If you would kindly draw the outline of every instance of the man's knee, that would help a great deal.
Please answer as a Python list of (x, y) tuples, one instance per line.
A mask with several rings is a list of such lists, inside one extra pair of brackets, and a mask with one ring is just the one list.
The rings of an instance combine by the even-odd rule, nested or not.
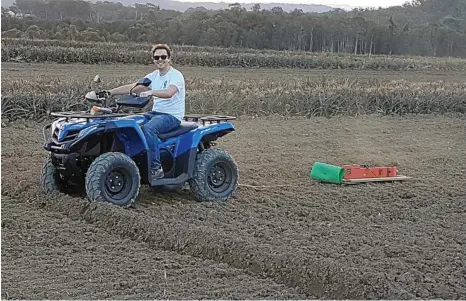
[(160, 124), (162, 121), (158, 116), (154, 116), (151, 120), (144, 125), (144, 131), (148, 133), (157, 135), (159, 134), (159, 130)]
[(146, 134), (158, 135), (158, 131), (157, 131), (156, 127), (148, 123), (144, 125), (143, 132)]

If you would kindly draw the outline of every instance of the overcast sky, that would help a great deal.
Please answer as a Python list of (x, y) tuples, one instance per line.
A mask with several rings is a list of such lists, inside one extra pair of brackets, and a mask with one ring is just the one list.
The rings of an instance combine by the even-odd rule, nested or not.
[(403, 4), (407, 0), (188, 0), (186, 1), (202, 2), (206, 1), (207, 2), (224, 2), (231, 3), (235, 2), (246, 3), (290, 3), (313, 4), (317, 4), (341, 6), (351, 6), (356, 7), (360, 6), (365, 7), (383, 7), (394, 6)]

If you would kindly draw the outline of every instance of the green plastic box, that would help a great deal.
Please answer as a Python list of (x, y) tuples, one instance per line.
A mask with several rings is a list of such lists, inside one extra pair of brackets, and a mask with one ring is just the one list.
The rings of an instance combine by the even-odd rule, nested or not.
[(310, 174), (311, 178), (318, 181), (331, 183), (340, 184), (343, 182), (345, 171), (343, 167), (328, 164), (320, 162), (315, 162), (311, 170)]

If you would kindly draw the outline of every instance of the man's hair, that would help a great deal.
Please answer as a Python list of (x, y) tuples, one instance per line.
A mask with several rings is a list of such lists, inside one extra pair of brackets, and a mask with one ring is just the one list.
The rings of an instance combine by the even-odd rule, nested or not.
[(156, 50), (159, 49), (165, 49), (167, 51), (168, 57), (169, 59), (171, 56), (171, 51), (168, 45), (166, 44), (156, 44), (152, 46), (152, 51), (151, 49), (152, 56), (153, 56)]

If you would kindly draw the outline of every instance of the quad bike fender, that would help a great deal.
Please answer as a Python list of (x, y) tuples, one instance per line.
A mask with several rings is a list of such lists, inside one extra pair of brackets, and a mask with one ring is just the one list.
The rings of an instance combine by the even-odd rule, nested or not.
[(148, 145), (143, 132), (140, 126), (136, 121), (132, 120), (118, 120), (114, 121), (105, 123), (104, 133), (112, 133), (114, 132), (124, 147), (124, 151), (128, 156), (132, 157), (144, 151), (148, 151)]
[[(198, 130), (193, 133), (192, 142), (189, 148), (190, 157), (188, 167), (188, 174), (190, 178), (193, 174), (196, 163), (196, 157), (198, 152), (198, 148), (204, 146), (204, 144), (209, 143), (216, 140), (221, 137), (224, 136), (233, 131), (235, 131), (235, 128), (233, 124), (229, 122), (214, 124), (199, 128)], [(182, 149), (182, 147), (179, 148)]]
[(113, 146), (109, 151), (121, 151), (127, 155), (132, 157), (148, 150), (148, 145), (143, 132), (138, 124), (132, 120), (119, 120), (97, 124), (89, 127), (81, 131), (77, 137), (78, 138), (65, 147), (71, 151), (75, 151), (81, 147), (83, 143), (92, 138), (93, 136), (105, 134), (113, 134), (122, 149), (115, 150)]
[(204, 143), (208, 143), (214, 141), (223, 136), (235, 130), (235, 128), (233, 124), (229, 122), (222, 123), (214, 124), (207, 125), (200, 127), (196, 130), (187, 134), (192, 136), (191, 139), (183, 139), (179, 147), (179, 152), (182, 153), (187, 151), (191, 149), (197, 149), (200, 144)]

